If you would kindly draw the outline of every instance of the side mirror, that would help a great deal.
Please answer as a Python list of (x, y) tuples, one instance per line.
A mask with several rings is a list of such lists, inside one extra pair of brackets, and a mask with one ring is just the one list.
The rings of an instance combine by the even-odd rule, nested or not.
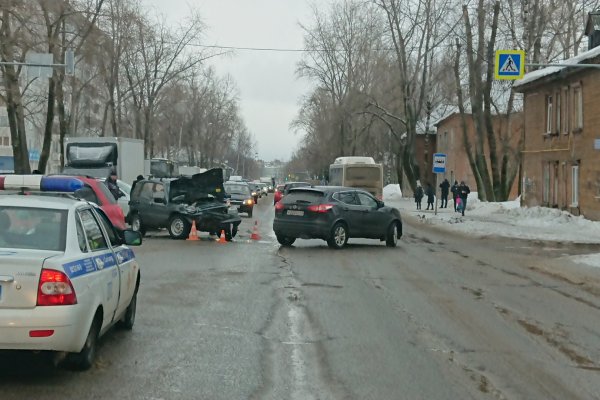
[(385, 203), (382, 201), (378, 201), (378, 208), (381, 208), (385, 206)]
[(140, 232), (134, 231), (130, 229), (128, 229), (123, 231), (123, 235), (124, 241), (126, 245), (134, 246), (138, 246), (142, 244), (142, 236)]

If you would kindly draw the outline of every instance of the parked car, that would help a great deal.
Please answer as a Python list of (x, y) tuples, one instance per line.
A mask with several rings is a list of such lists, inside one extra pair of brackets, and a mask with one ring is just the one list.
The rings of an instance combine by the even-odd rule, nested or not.
[(174, 179), (150, 179), (139, 181), (136, 185), (131, 195), (130, 206), (130, 222), (132, 229), (143, 234), (148, 230), (166, 228), (173, 239), (186, 239), (189, 235), (193, 221), (197, 230), (217, 234), (224, 229), (226, 238), (230, 240), (236, 236), (241, 219), (237, 213), (231, 214), (226, 203), (222, 169), (216, 168), (190, 177), (182, 177)]
[(297, 238), (312, 239), (316, 238), (326, 240), (331, 248), (340, 249), (345, 246), (349, 238), (370, 238), (385, 241), (388, 247), (395, 247), (402, 234), (402, 223), (400, 213), (396, 208), (386, 206), (366, 191), (354, 188), (322, 186), (324, 187), (304, 187), (290, 189), (288, 194), (279, 202), (275, 206), (275, 216), (273, 228), (279, 243), (284, 246), (291, 246)]
[(126, 226), (124, 213), (112, 194), (104, 183), (100, 181), (96, 178), (84, 176), (74, 176), (86, 184), (83, 188), (77, 190), (73, 193), (75, 197), (97, 204), (104, 212), (108, 217), (113, 225), (119, 229), (124, 230)]
[(229, 197), (230, 203), (232, 207), (237, 207), (238, 211), (242, 213), (247, 213), (249, 217), (252, 217), (253, 213), (254, 202), (252, 194), (250, 189), (247, 183), (240, 181), (228, 181), (224, 183), (224, 187), (225, 191)]
[(274, 199), (273, 203), (274, 205), (278, 203), (276, 202), (279, 202), (283, 196), (284, 185), (282, 184), (280, 184), (276, 186), (274, 193)]

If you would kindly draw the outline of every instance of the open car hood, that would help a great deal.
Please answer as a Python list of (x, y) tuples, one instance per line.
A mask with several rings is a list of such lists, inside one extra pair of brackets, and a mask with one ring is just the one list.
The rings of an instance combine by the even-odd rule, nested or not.
[(223, 185), (223, 172), (221, 168), (214, 168), (202, 173), (196, 174), (186, 178), (186, 176), (175, 179), (170, 182), (170, 193), (169, 191), (170, 200), (172, 201), (179, 196), (184, 196), (183, 202), (190, 204), (198, 201), (215, 199), (223, 203), (225, 197), (225, 193)]

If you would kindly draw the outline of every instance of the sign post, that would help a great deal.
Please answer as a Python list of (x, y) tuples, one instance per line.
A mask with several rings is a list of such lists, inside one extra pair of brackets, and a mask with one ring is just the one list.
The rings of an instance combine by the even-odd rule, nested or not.
[(432, 172), (436, 174), (436, 186), (435, 191), (436, 195), (435, 208), (434, 215), (437, 215), (438, 203), (439, 196), (437, 195), (439, 186), (439, 174), (444, 174), (446, 171), (446, 161), (447, 155), (443, 153), (435, 153), (433, 156), (433, 170)]

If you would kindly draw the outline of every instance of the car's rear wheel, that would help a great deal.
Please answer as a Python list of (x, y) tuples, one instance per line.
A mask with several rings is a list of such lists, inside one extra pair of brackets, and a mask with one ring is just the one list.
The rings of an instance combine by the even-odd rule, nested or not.
[(348, 233), (347, 228), (345, 224), (341, 222), (337, 222), (332, 228), (330, 237), (327, 241), (330, 248), (336, 249), (340, 249), (344, 247), (347, 243), (348, 239)]
[(135, 322), (136, 313), (137, 299), (137, 290), (133, 296), (128, 307), (127, 308), (125, 313), (121, 321), (119, 321), (119, 326), (124, 329), (128, 330), (132, 330)]
[(277, 241), (283, 246), (287, 247), (292, 246), (296, 239), (296, 238), (286, 236), (278, 234), (275, 236), (277, 237)]
[(189, 235), (191, 228), (190, 223), (182, 216), (177, 214), (171, 217), (169, 221), (167, 226), (170, 236), (174, 239), (186, 239)]
[(130, 220), (131, 229), (140, 233), (142, 236), (145, 235), (146, 231), (142, 223), (142, 221), (138, 213), (134, 213), (136, 214), (131, 215)]
[(400, 232), (400, 228), (399, 223), (395, 221), (389, 226), (387, 231), (386, 238), (386, 246), (389, 247), (396, 247), (398, 243), (401, 234)]
[(94, 363), (97, 351), (97, 346), (101, 322), (101, 318), (95, 318), (92, 323), (82, 350), (78, 353), (73, 353), (69, 354), (66, 361), (67, 361), (68, 366), (78, 370), (88, 370)]

